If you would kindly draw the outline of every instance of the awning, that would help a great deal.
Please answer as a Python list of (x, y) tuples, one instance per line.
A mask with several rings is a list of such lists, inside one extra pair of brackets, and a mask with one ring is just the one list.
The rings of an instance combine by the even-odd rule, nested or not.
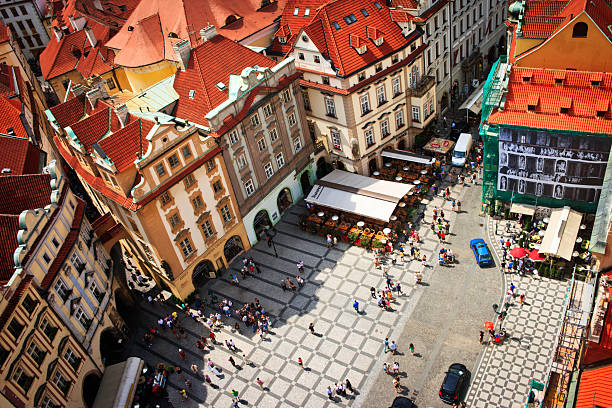
[(454, 146), (455, 142), (451, 140), (440, 138), (432, 138), (422, 149), (437, 153), (444, 154), (448, 153)]
[(391, 150), (384, 150), (381, 155), (388, 158), (401, 160), (419, 163), (424, 164), (432, 164), (436, 159), (428, 156), (420, 155), (406, 151), (389, 149)]
[(480, 114), (482, 107), (482, 101), (483, 91), (485, 83), (484, 83), (472, 93), (460, 107), (460, 110), (464, 109), (468, 109), (475, 114)]
[(319, 205), (370, 218), (388, 222), (399, 202), (414, 186), (410, 184), (399, 183), (376, 179), (338, 170), (334, 171), (316, 182), (305, 201), (312, 204)]
[(540, 253), (559, 257), (567, 260), (571, 260), (576, 239), (583, 215), (567, 206), (560, 209), (553, 210), (539, 250)]
[(535, 212), (535, 206), (526, 204), (516, 203), (512, 203), (510, 210), (511, 213), (521, 214), (533, 216)]
[(131, 407), (137, 386), (137, 382), (141, 375), (144, 361), (137, 357), (130, 357), (124, 362), (112, 365), (105, 368), (104, 375), (96, 396), (93, 408), (120, 408)]

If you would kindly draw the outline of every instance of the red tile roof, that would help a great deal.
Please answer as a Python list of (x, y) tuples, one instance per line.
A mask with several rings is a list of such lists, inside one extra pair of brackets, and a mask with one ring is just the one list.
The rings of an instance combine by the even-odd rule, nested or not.
[[(401, 28), (391, 20), (389, 9), (380, 1), (381, 10), (377, 8), (374, 2), (363, 0), (356, 2), (352, 0), (336, 0), (328, 3), (320, 8), (312, 22), (304, 28), (304, 31), (323, 55), (330, 60), (333, 65), (338, 71), (338, 76), (346, 76), (380, 59), (409, 45), (411, 41), (403, 36)], [(379, 46), (368, 40), (366, 52), (360, 55), (353, 47), (350, 39), (353, 35), (363, 39), (368, 39), (367, 28), (380, 30), (385, 32), (383, 44)], [(352, 13), (357, 20), (349, 24), (343, 19)], [(366, 10), (368, 18), (358, 11), (362, 8)], [(335, 29), (331, 23), (338, 23), (340, 30)]]
[(118, 171), (121, 172), (133, 165), (139, 154), (141, 148), (146, 149), (146, 136), (153, 126), (154, 122), (142, 119), (134, 120), (123, 128), (115, 132), (111, 135), (97, 142), (104, 152), (113, 163)]
[(15, 291), (5, 308), (0, 316), (0, 332), (4, 327), (21, 300), (22, 296), (26, 291), (30, 284), (34, 276), (29, 274), (24, 276)]
[(79, 121), (86, 113), (86, 104), (88, 104), (85, 94), (84, 93), (70, 99), (65, 102), (49, 108), (60, 128), (65, 128)]
[(171, 46), (182, 39), (189, 39), (193, 48), (201, 43), (199, 31), (210, 24), (216, 26), (219, 33), (233, 40), (241, 40), (273, 24), (275, 19), (279, 16), (287, 0), (272, 1), (269, 6), (261, 7), (262, 0), (244, 0), (240, 1), (228, 0), (147, 0), (140, 2), (118, 33), (107, 43), (108, 47), (119, 50), (115, 60), (118, 65), (133, 66), (148, 65), (162, 60), (178, 60)]
[(9, 27), (8, 27), (1, 22), (0, 23), (0, 43), (2, 43), (6, 42), (10, 40), (10, 31)]
[(391, 0), (391, 4), (390, 7), (394, 8), (398, 8), (415, 10), (419, 8), (419, 1), (417, 0)]
[[(318, 9), (329, 1), (327, 0), (288, 0), (282, 13), (279, 25), (280, 29), (276, 34), (270, 49), (273, 53), (283, 55), (290, 51), (301, 29), (312, 21), (316, 14)], [(279, 37), (286, 37), (286, 41), (284, 44), (279, 42)], [(297, 15), (293, 15), (297, 7), (298, 9)], [(309, 13), (306, 15), (307, 8)]]
[[(96, 47), (92, 47), (86, 35), (85, 30), (76, 31), (69, 34), (63, 35), (59, 42), (53, 35), (45, 49), (40, 55), (39, 60), (43, 77), (47, 80), (61, 75), (76, 69), (86, 78), (85, 74), (91, 74), (98, 75), (111, 70), (109, 51), (105, 49), (104, 43), (107, 41), (110, 35), (110, 28), (91, 21), (87, 21), (86, 27), (91, 27), (93, 33), (97, 41)], [(96, 63), (88, 62), (88, 56), (100, 49), (101, 56), (105, 56), (109, 58), (105, 62), (102, 58)], [(79, 67), (82, 63), (86, 66), (82, 69)]]
[(604, 367), (583, 371), (580, 377), (576, 401), (574, 408), (580, 408), (607, 407), (612, 407), (612, 364)]
[(9, 99), (4, 96), (0, 96), (0, 133), (5, 134), (9, 134), (9, 129), (13, 129), (14, 135), (21, 138), (28, 139), (29, 136), (21, 121), (21, 117), (20, 116), (22, 112), (20, 102), (18, 99)]
[(10, 174), (15, 175), (39, 173), (40, 169), (40, 150), (26, 139), (10, 136), (0, 135), (0, 171), (7, 168), (11, 170)]
[(41, 283), (41, 288), (46, 290), (50, 287), (65, 260), (72, 249), (79, 236), (84, 213), (85, 202), (77, 197), (77, 203), (70, 231), (66, 237)]
[[(612, 115), (609, 102), (604, 117), (597, 117), (596, 106), (605, 106), (605, 101), (612, 102), (612, 73), (601, 74), (603, 78), (598, 86), (591, 86), (592, 72), (550, 70), (546, 69), (524, 68), (515, 66), (512, 70), (503, 110), (495, 110), (488, 118), (488, 123), (522, 126), (537, 128), (560, 130), (566, 130), (578, 132), (612, 134)], [(562, 101), (566, 101), (571, 98), (571, 108), (567, 114), (560, 114)], [(559, 77), (562, 72), (566, 75), (562, 85), (555, 83), (555, 76)], [(534, 112), (528, 111), (528, 105), (537, 105)], [(525, 77), (532, 78), (527, 82), (522, 82)]]
[(415, 18), (413, 15), (406, 11), (402, 10), (390, 10), (390, 16), (392, 21), (400, 23), (401, 22), (408, 22), (414, 20)]
[(10, 199), (0, 200), (0, 214), (13, 215), (18, 215), (25, 210), (43, 208), (51, 203), (51, 188), (50, 184), (51, 178), (49, 174), (32, 174), (30, 175), (13, 175), (0, 177), (0, 197), (10, 197)]
[(261, 67), (272, 67), (276, 65), (275, 61), (261, 54), (255, 52), (221, 35), (220, 34), (192, 50), (189, 62), (186, 71), (178, 71), (175, 76), (174, 88), (180, 97), (174, 111), (175, 116), (207, 126), (204, 116), (210, 111), (228, 99), (227, 90), (221, 91), (216, 87), (216, 83), (223, 82), (227, 87), (230, 74), (239, 75), (243, 69), (257, 65)]
[(535, 16), (534, 16), (525, 16), (523, 20), (523, 38), (545, 39), (554, 33), (560, 25), (566, 21), (568, 17)]
[(18, 247), (17, 234), (20, 229), (19, 224), (19, 215), (0, 215), (0, 284), (3, 285), (9, 280), (15, 271), (14, 258), (14, 253), (17, 247)]
[[(118, 131), (122, 128), (117, 115), (109, 106), (101, 109), (95, 113), (71, 125), (70, 127), (80, 143), (84, 147), (86, 151), (90, 150), (92, 145), (100, 140), (105, 136)], [(132, 115), (128, 115), (126, 125), (135, 119)]]

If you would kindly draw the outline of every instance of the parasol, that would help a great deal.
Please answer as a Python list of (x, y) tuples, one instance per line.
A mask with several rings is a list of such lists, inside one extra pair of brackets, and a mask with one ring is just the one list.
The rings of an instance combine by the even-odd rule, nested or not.
[(521, 259), (527, 256), (529, 253), (526, 249), (518, 247), (511, 250), (510, 251), (510, 255), (515, 258), (517, 259)]

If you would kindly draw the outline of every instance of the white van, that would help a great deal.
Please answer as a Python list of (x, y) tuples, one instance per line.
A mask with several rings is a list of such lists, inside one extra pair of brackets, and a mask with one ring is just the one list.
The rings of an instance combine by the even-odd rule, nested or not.
[(461, 133), (458, 139), (454, 148), (452, 159), (452, 165), (461, 167), (465, 165), (467, 156), (469, 155), (472, 145), (472, 135), (469, 133)]

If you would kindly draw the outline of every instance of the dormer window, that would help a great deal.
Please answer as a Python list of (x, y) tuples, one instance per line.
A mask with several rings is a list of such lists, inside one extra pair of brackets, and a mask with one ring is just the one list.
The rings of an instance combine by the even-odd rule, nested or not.
[(368, 26), (366, 29), (367, 38), (373, 41), (374, 43), (377, 47), (383, 44), (384, 39), (383, 36), (383, 32), (378, 29), (377, 28)]
[(278, 37), (279, 43), (284, 44), (286, 43), (286, 37)]
[(522, 80), (523, 80), (524, 83), (528, 83), (531, 82), (532, 77), (530, 76), (523, 76)]
[(334, 21), (331, 23), (333, 27), (337, 30), (340, 30), (340, 26), (337, 21)]
[(360, 9), (360, 11), (364, 17), (368, 17), (369, 16), (368, 12), (364, 9), (362, 9), (364, 8)]
[(381, 4), (378, 1), (374, 3), (374, 5), (377, 9), (381, 10), (382, 8)]
[(605, 117), (606, 111), (601, 110), (597, 110), (596, 113), (596, 117), (600, 118), (604, 118)]
[(294, 10), (293, 14), (294, 16), (298, 16), (299, 12), (299, 8), (297, 6)]
[(562, 78), (555, 78), (554, 81), (555, 81), (555, 85), (563, 85), (563, 83), (564, 79)]
[(350, 14), (344, 17), (343, 18), (343, 19), (346, 23), (348, 25), (352, 24), (356, 22), (357, 22), (357, 20), (354, 14)]
[(363, 53), (367, 52), (367, 46), (364, 44), (363, 46), (356, 48), (357, 53), (360, 55), (365, 54)]
[(349, 36), (349, 42), (350, 46), (354, 48), (360, 56), (361, 55), (368, 51), (367, 50), (367, 45), (366, 40), (364, 40), (358, 36), (351, 34)]
[(358, 73), (358, 81), (362, 81), (365, 80), (366, 76), (365, 72), (363, 71)]
[(590, 82), (592, 87), (598, 87), (600, 86), (603, 79), (603, 78), (602, 74), (596, 73), (594, 73), (590, 75)]
[(563, 114), (569, 114), (569, 108), (565, 107), (561, 107), (560, 109), (560, 113)]
[(530, 112), (535, 112), (536, 106), (537, 105), (527, 105), (527, 110)]
[(310, 8), (305, 8), (304, 16), (309, 16), (310, 12)]
[(595, 87), (599, 87), (601, 83), (601, 81), (597, 80), (592, 80), (591, 82), (591, 86)]

